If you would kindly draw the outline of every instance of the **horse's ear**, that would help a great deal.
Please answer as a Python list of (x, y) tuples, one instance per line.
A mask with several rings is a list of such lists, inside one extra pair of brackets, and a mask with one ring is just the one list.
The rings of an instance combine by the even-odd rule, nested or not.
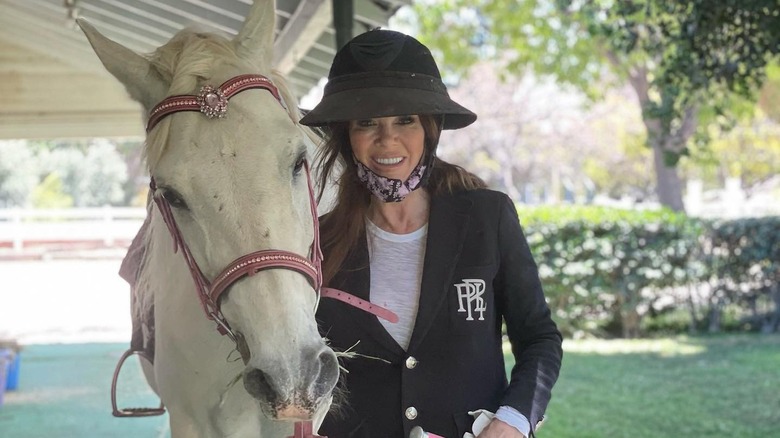
[(168, 86), (149, 60), (127, 48), (105, 37), (84, 19), (80, 18), (76, 21), (89, 41), (93, 49), (107, 70), (125, 86), (132, 98), (141, 103), (148, 112), (155, 104), (164, 98), (168, 90)]
[(275, 30), (275, 0), (255, 0), (245, 21), (234, 41), (237, 53), (239, 57), (246, 58), (256, 63), (263, 65), (269, 65), (273, 57), (273, 46)]

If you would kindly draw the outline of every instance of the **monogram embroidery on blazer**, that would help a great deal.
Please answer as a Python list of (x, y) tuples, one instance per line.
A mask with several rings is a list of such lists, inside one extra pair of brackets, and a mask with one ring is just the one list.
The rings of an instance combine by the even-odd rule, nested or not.
[(484, 313), (487, 309), (483, 295), (485, 291), (485, 284), (484, 280), (478, 279), (462, 279), (462, 283), (454, 284), (457, 290), (458, 299), (459, 305), (458, 312), (466, 313), (466, 321), (474, 321), (474, 315), (479, 314), (478, 320), (484, 320)]

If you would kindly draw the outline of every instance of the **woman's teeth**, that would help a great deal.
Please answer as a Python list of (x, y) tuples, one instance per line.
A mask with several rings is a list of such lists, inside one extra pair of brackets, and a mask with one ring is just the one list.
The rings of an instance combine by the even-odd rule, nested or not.
[(402, 158), (376, 158), (375, 161), (380, 164), (385, 165), (391, 165), (399, 163), (404, 159)]

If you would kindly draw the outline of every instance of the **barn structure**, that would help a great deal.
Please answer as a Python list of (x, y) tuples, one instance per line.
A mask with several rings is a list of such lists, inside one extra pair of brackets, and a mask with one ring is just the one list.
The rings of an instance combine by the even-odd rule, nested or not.
[[(235, 36), (254, 0), (0, 0), (0, 139), (142, 136), (143, 132), (139, 106), (129, 98), (121, 85), (106, 72), (74, 20), (83, 16), (108, 37), (140, 53), (149, 53), (165, 42), (179, 30), (193, 24), (202, 29)], [(276, 0), (276, 68), (288, 77), (298, 99), (307, 94), (327, 73), (336, 49), (351, 36), (376, 27), (385, 27), (390, 17), (412, 0)]]

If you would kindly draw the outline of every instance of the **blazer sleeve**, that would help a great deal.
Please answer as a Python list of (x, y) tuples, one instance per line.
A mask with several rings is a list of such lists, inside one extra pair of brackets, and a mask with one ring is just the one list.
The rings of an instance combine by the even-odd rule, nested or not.
[(543, 292), (536, 265), (520, 225), (515, 207), (509, 198), (504, 195), (499, 217), (498, 236), (500, 255), (500, 264), (494, 287), (497, 294), (499, 310), (504, 318), (515, 361), (508, 386), (501, 401), (501, 405), (511, 406), (524, 415), (533, 427), (541, 420), (551, 397), (551, 390), (558, 377), (562, 359), (562, 337), (553, 320)]

